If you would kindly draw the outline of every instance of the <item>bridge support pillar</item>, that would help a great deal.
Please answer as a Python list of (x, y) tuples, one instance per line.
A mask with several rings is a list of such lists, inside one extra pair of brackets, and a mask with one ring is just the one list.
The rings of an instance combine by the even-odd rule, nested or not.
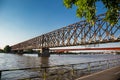
[(42, 48), (40, 52), (39, 54), (38, 52), (38, 56), (41, 57), (50, 57), (49, 48)]

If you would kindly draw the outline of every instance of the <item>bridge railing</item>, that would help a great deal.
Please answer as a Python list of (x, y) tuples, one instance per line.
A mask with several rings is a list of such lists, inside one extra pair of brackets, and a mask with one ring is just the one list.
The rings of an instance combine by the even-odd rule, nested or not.
[(103, 70), (116, 66), (120, 66), (120, 58), (116, 58), (118, 59), (103, 60), (90, 62), (83, 63), (73, 64), (64, 65), (48, 66), (44, 67), (46, 66), (44, 66), (32, 68), (28, 68), (14, 69), (0, 70), (0, 80), (2, 80), (2, 73), (5, 72), (13, 71), (17, 71), (21, 70), (30, 72), (32, 71), (38, 74), (33, 74), (31, 77), (19, 79), (22, 80), (27, 80), (25, 79), (30, 80), (34, 79), (45, 80), (65, 80), (63, 79), (73, 80), (82, 76), (90, 74)]

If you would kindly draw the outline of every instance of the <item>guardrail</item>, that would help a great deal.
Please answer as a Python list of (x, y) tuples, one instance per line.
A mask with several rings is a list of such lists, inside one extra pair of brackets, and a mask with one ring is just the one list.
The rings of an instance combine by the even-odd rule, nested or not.
[(110, 68), (116, 66), (120, 66), (120, 58), (118, 58), (116, 59), (105, 60), (97, 61), (83, 63), (73, 64), (64, 65), (48, 66), (44, 67), (46, 66), (37, 67), (33, 68), (28, 68), (14, 69), (0, 70), (0, 80), (3, 78), (1, 78), (2, 76), (2, 72), (11, 71), (26, 70), (39, 71), (39, 74), (35, 76), (27, 78), (21, 79), (19, 80), (27, 80), (25, 79), (30, 80), (37, 78), (39, 78), (39, 80), (64, 80), (66, 78), (69, 80), (73, 80), (82, 76), (94, 73), (95, 72), (96, 72)]

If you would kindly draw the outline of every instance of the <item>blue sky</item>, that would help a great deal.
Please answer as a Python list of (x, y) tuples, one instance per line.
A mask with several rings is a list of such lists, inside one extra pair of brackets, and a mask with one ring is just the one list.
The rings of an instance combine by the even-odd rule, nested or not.
[[(64, 5), (63, 4), (63, 0), (0, 0), (0, 48), (2, 48), (6, 45), (13, 45), (15, 44), (29, 39), (54, 30), (68, 25), (79, 21), (83, 19), (81, 19), (76, 17), (76, 10), (75, 6), (73, 9), (66, 9)], [(104, 6), (99, 2), (97, 4), (97, 14), (99, 14), (104, 13), (106, 9), (102, 7)]]

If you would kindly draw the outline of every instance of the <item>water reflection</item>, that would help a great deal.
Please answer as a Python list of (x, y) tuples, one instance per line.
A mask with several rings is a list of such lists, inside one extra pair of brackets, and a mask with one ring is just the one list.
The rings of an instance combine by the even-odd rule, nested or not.
[(48, 67), (49, 65), (49, 57), (42, 57), (40, 58), (41, 64), (41, 66), (44, 67)]

